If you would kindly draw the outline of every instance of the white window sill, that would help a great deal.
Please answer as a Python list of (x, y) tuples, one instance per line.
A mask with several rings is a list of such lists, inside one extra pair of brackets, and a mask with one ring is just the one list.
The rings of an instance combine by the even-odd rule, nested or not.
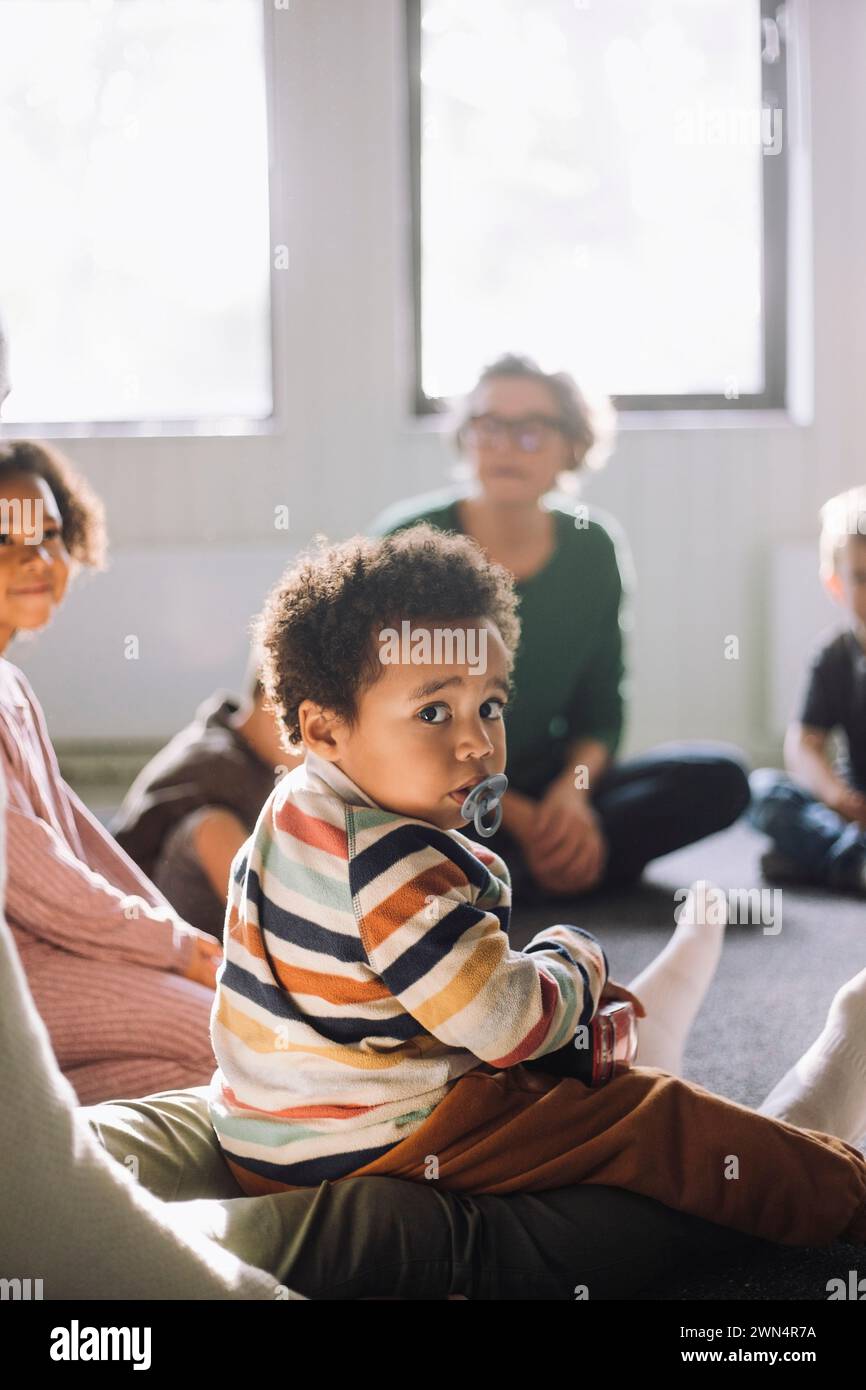
[[(617, 415), (616, 434), (682, 431), (706, 432), (712, 430), (780, 430), (791, 431), (810, 427), (812, 420), (798, 419), (787, 409), (745, 409), (705, 409), (668, 411), (620, 410)], [(410, 436), (439, 435), (454, 433), (455, 421), (448, 413), (409, 417), (405, 424), (405, 433)]]
[(34, 438), (43, 440), (108, 438), (121, 439), (251, 437), (275, 435), (282, 432), (282, 424), (275, 415), (264, 420), (229, 418), (223, 420), (116, 422), (52, 422), (48, 423), (3, 421), (0, 425), (0, 439)]

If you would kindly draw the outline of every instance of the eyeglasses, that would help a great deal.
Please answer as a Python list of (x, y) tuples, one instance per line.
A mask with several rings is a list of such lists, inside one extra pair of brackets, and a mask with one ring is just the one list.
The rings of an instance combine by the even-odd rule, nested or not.
[(538, 453), (550, 444), (556, 436), (567, 436), (565, 425), (558, 419), (541, 415), (533, 415), (517, 419), (508, 419), (492, 414), (483, 414), (469, 418), (462, 431), (462, 438), (477, 447), (504, 450), (510, 443), (521, 452), (531, 454)]

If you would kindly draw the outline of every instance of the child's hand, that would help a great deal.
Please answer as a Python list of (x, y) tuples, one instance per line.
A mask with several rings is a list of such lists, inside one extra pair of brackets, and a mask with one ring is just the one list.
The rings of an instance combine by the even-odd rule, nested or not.
[(215, 939), (196, 933), (193, 937), (194, 948), (192, 958), (183, 976), (214, 990), (216, 986), (216, 973), (223, 957), (222, 947)]
[(608, 979), (601, 992), (599, 1004), (616, 1001), (623, 1001), (632, 1003), (638, 1017), (646, 1017), (646, 1009), (638, 998), (626, 987), (614, 981)]
[(829, 804), (840, 816), (851, 822), (857, 822), (862, 826), (866, 826), (866, 796), (846, 786), (839, 793)]

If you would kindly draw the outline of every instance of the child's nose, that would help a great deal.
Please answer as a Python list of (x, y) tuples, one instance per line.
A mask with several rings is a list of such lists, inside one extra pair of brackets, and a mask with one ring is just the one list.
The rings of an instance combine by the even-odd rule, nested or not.
[(482, 724), (474, 728), (470, 728), (461, 734), (458, 740), (458, 752), (464, 756), (484, 757), (492, 754), (495, 749), (490, 736)]

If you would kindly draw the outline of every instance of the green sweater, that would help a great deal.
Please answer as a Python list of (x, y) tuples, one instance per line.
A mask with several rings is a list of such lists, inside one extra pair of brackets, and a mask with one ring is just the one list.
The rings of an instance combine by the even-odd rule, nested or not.
[[(615, 543), (604, 524), (553, 506), (557, 532), (556, 549), (543, 569), (527, 580), (516, 581), (522, 630), (513, 673), (514, 697), (507, 714), (508, 774), (510, 785), (530, 796), (537, 796), (564, 767), (568, 744), (581, 737), (601, 741), (615, 754), (622, 738), (624, 662), (620, 614), (624, 590), (618, 560), (629, 561), (620, 534)], [(463, 493), (450, 490), (422, 496), (386, 509), (367, 530), (373, 536), (388, 535), (422, 520), (442, 529), (462, 533), (455, 505)]]

